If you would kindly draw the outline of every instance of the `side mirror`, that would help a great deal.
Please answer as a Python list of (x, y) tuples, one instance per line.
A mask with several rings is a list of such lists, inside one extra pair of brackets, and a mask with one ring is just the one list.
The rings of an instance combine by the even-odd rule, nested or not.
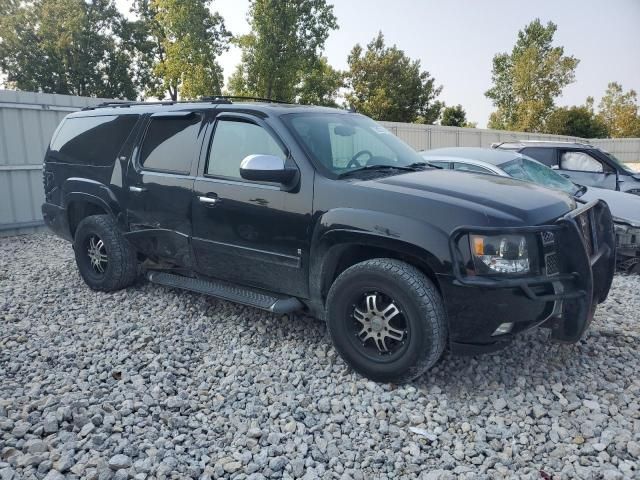
[(283, 159), (274, 155), (258, 154), (249, 155), (243, 159), (240, 165), (240, 176), (244, 179), (252, 181), (259, 181), (272, 182), (286, 184), (292, 181), (297, 173), (297, 169), (291, 168), (287, 168)]

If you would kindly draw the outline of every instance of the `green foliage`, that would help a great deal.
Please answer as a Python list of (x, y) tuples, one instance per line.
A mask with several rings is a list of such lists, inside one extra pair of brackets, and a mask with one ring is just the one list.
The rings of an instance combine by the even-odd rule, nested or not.
[(223, 82), (222, 70), (216, 59), (227, 49), (230, 36), (220, 15), (210, 11), (211, 0), (137, 0), (133, 8), (139, 17), (138, 24), (132, 27), (131, 32), (135, 39), (135, 45), (141, 65), (140, 74), (148, 94), (163, 99), (167, 93), (173, 101), (179, 98), (188, 99), (221, 93)]
[(536, 132), (543, 131), (546, 119), (554, 111), (554, 99), (561, 94), (563, 88), (574, 81), (574, 73), (579, 60), (572, 56), (564, 56), (564, 47), (553, 47), (552, 43), (557, 26), (550, 21), (545, 27), (538, 18), (519, 31), (517, 41), (510, 54), (506, 53), (497, 54), (493, 59), (492, 81), (494, 86), (484, 94), (492, 100), (497, 109), (490, 117), (489, 128)]
[(347, 82), (351, 90), (347, 96), (348, 103), (358, 111), (377, 120), (405, 122), (433, 123), (439, 118), (443, 103), (435, 100), (442, 90), (442, 86), (435, 86), (435, 80), (427, 71), (421, 71), (419, 60), (412, 61), (403, 51), (394, 46), (386, 48), (383, 35), (380, 31), (377, 36), (367, 46), (366, 52), (359, 44), (354, 46), (348, 58), (349, 70), (347, 74)]
[(637, 94), (633, 89), (625, 93), (621, 85), (615, 82), (610, 82), (608, 87), (599, 105), (599, 112), (598, 117), (607, 127), (612, 137), (640, 137), (640, 120), (639, 109), (637, 101)]
[(297, 102), (304, 104), (317, 105), (333, 107), (338, 107), (337, 98), (339, 89), (344, 86), (344, 74), (329, 65), (327, 59), (323, 57), (309, 70), (302, 73), (302, 79), (298, 88), (297, 95)]
[(442, 112), (441, 125), (446, 126), (466, 127), (470, 125), (467, 121), (465, 109), (461, 105), (457, 105), (444, 108)]
[(595, 113), (593, 109), (593, 98), (589, 97), (585, 105), (580, 106), (564, 107), (555, 109), (547, 119), (545, 131), (551, 134), (574, 136), (588, 139), (593, 138), (606, 138), (608, 135), (607, 127)]
[(1, 0), (0, 5), (0, 67), (7, 75), (7, 84), (18, 89), (54, 93), (115, 98), (135, 98), (136, 94), (129, 53), (118, 39), (124, 20), (115, 7), (113, 0), (33, 0), (29, 1), (11, 0)]
[(235, 39), (237, 43), (242, 49), (242, 62), (236, 69), (229, 82), (229, 88), (232, 94), (256, 96), (285, 101), (293, 101), (298, 97), (323, 103), (335, 97), (338, 81), (337, 73), (320, 57), (330, 31), (337, 28), (336, 18), (333, 13), (333, 7), (324, 0), (251, 0), (248, 17), (253, 32)]

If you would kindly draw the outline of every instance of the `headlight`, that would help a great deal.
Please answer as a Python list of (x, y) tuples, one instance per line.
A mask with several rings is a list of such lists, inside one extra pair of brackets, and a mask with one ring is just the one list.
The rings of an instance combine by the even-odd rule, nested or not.
[(529, 250), (526, 237), (522, 235), (470, 235), (470, 245), (476, 271), (479, 273), (502, 273), (511, 274), (528, 273), (531, 267), (530, 265)]

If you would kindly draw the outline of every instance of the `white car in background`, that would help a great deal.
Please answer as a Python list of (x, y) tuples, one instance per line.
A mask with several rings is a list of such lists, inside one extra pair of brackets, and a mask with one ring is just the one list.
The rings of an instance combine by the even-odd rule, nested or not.
[(418, 152), (432, 166), (460, 171), (498, 175), (528, 181), (551, 188), (561, 190), (572, 195), (578, 202), (586, 203), (592, 200), (601, 199), (607, 203), (611, 211), (615, 225), (617, 248), (617, 263), (620, 270), (630, 273), (640, 273), (640, 196), (613, 190), (578, 185), (541, 163), (523, 154), (510, 150), (467, 147), (451, 147)]

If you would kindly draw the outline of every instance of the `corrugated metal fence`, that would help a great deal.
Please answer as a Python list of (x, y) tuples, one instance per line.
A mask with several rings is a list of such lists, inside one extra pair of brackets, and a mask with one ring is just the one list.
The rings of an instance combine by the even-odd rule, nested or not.
[(44, 198), (41, 165), (49, 141), (55, 129), (65, 115), (73, 111), (105, 101), (105, 99), (90, 98), (62, 95), (0, 90), (0, 236), (32, 232), (43, 224), (40, 208)]
[[(41, 163), (52, 134), (63, 117), (70, 112), (109, 100), (73, 96), (0, 90), (0, 236), (31, 232), (43, 226), (40, 208), (43, 198)], [(382, 122), (384, 126), (418, 150), (452, 146), (471, 146), (488, 147), (495, 142), (527, 139), (550, 140), (585, 141), (575, 137), (545, 135), (482, 129), (474, 129), (388, 122)], [(605, 139), (591, 141), (614, 154), (625, 162), (640, 162), (640, 139)]]

